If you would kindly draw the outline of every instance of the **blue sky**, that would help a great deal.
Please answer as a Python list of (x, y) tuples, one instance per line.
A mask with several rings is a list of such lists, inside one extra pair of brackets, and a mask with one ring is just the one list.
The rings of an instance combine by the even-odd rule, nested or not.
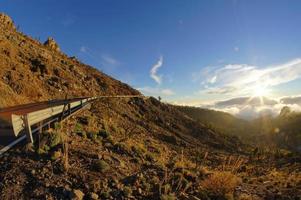
[(49, 36), (54, 37), (64, 52), (71, 56), (75, 55), (81, 60), (139, 89), (147, 95), (162, 96), (165, 101), (195, 105), (207, 104), (217, 101), (245, 96), (263, 95), (278, 99), (284, 96), (296, 96), (300, 94), (301, 78), (301, 14), (301, 0), (251, 0), (163, 0), (89, 0), (85, 1), (79, 0), (18, 0), (12, 1), (2, 0), (0, 4), (0, 11), (10, 15), (23, 32), (43, 41)]

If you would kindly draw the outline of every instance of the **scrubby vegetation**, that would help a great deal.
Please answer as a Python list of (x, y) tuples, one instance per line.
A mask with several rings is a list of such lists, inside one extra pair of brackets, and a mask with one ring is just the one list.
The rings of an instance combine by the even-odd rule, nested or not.
[(221, 198), (225, 198), (233, 195), (235, 188), (241, 183), (241, 179), (229, 172), (214, 172), (213, 174), (209, 175), (209, 177), (201, 182), (200, 187), (201, 191), (202, 190), (210, 196), (217, 199)]
[[(20, 156), (24, 156), (22, 152), (17, 150), (11, 153), (12, 156), (6, 157), (6, 161), (12, 163), (14, 159), (18, 159), (18, 166), (26, 166), (26, 168), (35, 168), (34, 174), (30, 173), (34, 180), (39, 179), (41, 186), (36, 186), (34, 191), (28, 195), (32, 198), (38, 198), (41, 193), (57, 198), (68, 198), (82, 192), (83, 198), (114, 199), (128, 198), (133, 199), (262, 199), (273, 199), (279, 197), (290, 199), (300, 196), (300, 163), (298, 155), (292, 155), (287, 152), (279, 152), (263, 151), (258, 148), (247, 148), (240, 153), (224, 150), (216, 150), (214, 146), (203, 146), (202, 142), (197, 145), (178, 141), (196, 142), (194, 140), (177, 138), (172, 140), (167, 140), (163, 137), (157, 137), (158, 133), (165, 130), (155, 123), (151, 124), (152, 128), (126, 128), (134, 125), (131, 121), (139, 120), (135, 113), (131, 115), (120, 113), (120, 107), (132, 110), (134, 100), (112, 101), (95, 102), (90, 110), (86, 110), (78, 116), (47, 132), (43, 132), (41, 136), (40, 148), (45, 151), (41, 154), (38, 150), (34, 153), (29, 150), (26, 156), (28, 161), (23, 160)], [(6, 180), (14, 168), (2, 169), (2, 179)], [(81, 124), (81, 132), (88, 133), (86, 138), (74, 128)], [(7, 194), (8, 188), (0, 184), (2, 195)], [(59, 133), (63, 133), (67, 140), (59, 140)], [(21, 173), (17, 172), (19, 182), (23, 181)], [(127, 130), (136, 130), (134, 134), (127, 134)], [(98, 125), (90, 126), (88, 122), (91, 120)], [(111, 105), (114, 109), (106, 109), (107, 105)], [(143, 104), (152, 104), (148, 99)], [(100, 114), (93, 115), (97, 109)], [(34, 161), (37, 155), (39, 160)], [(11, 184), (14, 188), (17, 185)]]

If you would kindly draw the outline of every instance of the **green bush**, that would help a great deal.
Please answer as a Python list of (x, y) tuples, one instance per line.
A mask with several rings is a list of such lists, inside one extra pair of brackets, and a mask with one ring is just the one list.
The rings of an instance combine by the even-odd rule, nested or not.
[(37, 152), (39, 155), (46, 154), (47, 153), (44, 149), (40, 148), (39, 149), (38, 147)]
[(110, 169), (110, 165), (106, 162), (103, 160), (97, 160), (94, 164), (94, 166), (95, 170), (99, 172), (103, 172), (103, 173), (109, 170)]
[(172, 189), (170, 184), (166, 184), (162, 186), (162, 192), (165, 194), (169, 194), (172, 190)]
[(123, 188), (123, 193), (125, 197), (130, 197), (132, 194), (132, 189), (130, 187), (126, 186)]
[(156, 159), (154, 154), (148, 152), (148, 153), (145, 154), (145, 156), (146, 160), (153, 163), (154, 162), (156, 162)]
[(54, 152), (53, 152), (51, 156), (51, 160), (55, 161), (55, 160), (59, 159), (62, 155), (61, 151), (56, 151)]
[(173, 194), (169, 194), (165, 195), (161, 195), (160, 199), (163, 200), (176, 200), (177, 199), (175, 195)]
[(84, 138), (87, 138), (87, 133), (84, 131), (80, 131), (82, 132), (77, 132), (78, 135)]
[(92, 140), (96, 140), (98, 135), (96, 132), (88, 132), (87, 137)]
[(43, 148), (47, 153), (50, 149), (51, 148), (47, 145), (44, 145)]
[(115, 142), (114, 141), (112, 137), (113, 136), (111, 136), (107, 137), (104, 141), (105, 143), (109, 143), (114, 145)]
[(146, 152), (147, 151), (143, 148), (139, 146), (132, 146), (132, 151), (138, 156), (142, 158)]
[(52, 148), (63, 142), (63, 139), (61, 133), (58, 131), (56, 131), (50, 134), (50, 139), (49, 143), (51, 149)]
[(101, 130), (100, 132), (99, 130), (99, 136), (103, 137), (105, 139), (109, 137), (110, 136), (109, 132), (105, 130)]
[(102, 194), (101, 192), (101, 197), (104, 199), (109, 199), (110, 197), (110, 193), (108, 192), (103, 192)]
[(122, 154), (129, 154), (130, 150), (129, 148), (125, 143), (121, 142), (120, 143), (116, 143), (114, 146), (115, 150)]
[(74, 128), (74, 132), (77, 133), (81, 133), (83, 130), (83, 128), (81, 124), (80, 123), (76, 123), (75, 127)]
[(61, 124), (59, 122), (55, 122), (54, 127), (55, 130), (60, 130), (61, 128)]

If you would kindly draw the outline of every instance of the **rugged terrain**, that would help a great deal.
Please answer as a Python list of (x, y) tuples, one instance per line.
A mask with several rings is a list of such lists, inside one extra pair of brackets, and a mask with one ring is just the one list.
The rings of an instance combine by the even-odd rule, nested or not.
[[(197, 199), (299, 199), (301, 194), (300, 155), (277, 149), (260, 149), (242, 144), (236, 137), (225, 135), (203, 124), (179, 111), (176, 107), (151, 98), (103, 99), (95, 101), (90, 108), (78, 114), (71, 119), (55, 126), (50, 130), (44, 132), (38, 137), (34, 146), (26, 145), (19, 145), (0, 158), (0, 199)], [(137, 90), (110, 77), (89, 66), (83, 64), (74, 57), (69, 57), (60, 51), (59, 46), (51, 37), (43, 44), (17, 31), (9, 17), (2, 14), (0, 18), (0, 93), (0, 106), (3, 107), (32, 102), (69, 97), (96, 96), (106, 94), (114, 95), (141, 94)]]

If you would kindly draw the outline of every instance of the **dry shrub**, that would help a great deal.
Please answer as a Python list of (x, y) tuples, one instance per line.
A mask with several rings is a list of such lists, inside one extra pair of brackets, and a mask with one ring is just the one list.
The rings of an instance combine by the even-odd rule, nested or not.
[(253, 200), (257, 198), (253, 198), (252, 195), (246, 194), (241, 194), (238, 198), (238, 200)]
[(208, 194), (216, 196), (225, 196), (226, 194), (233, 193), (235, 188), (241, 183), (241, 179), (229, 172), (216, 172), (212, 174), (206, 179), (201, 182), (201, 188), (207, 192)]

